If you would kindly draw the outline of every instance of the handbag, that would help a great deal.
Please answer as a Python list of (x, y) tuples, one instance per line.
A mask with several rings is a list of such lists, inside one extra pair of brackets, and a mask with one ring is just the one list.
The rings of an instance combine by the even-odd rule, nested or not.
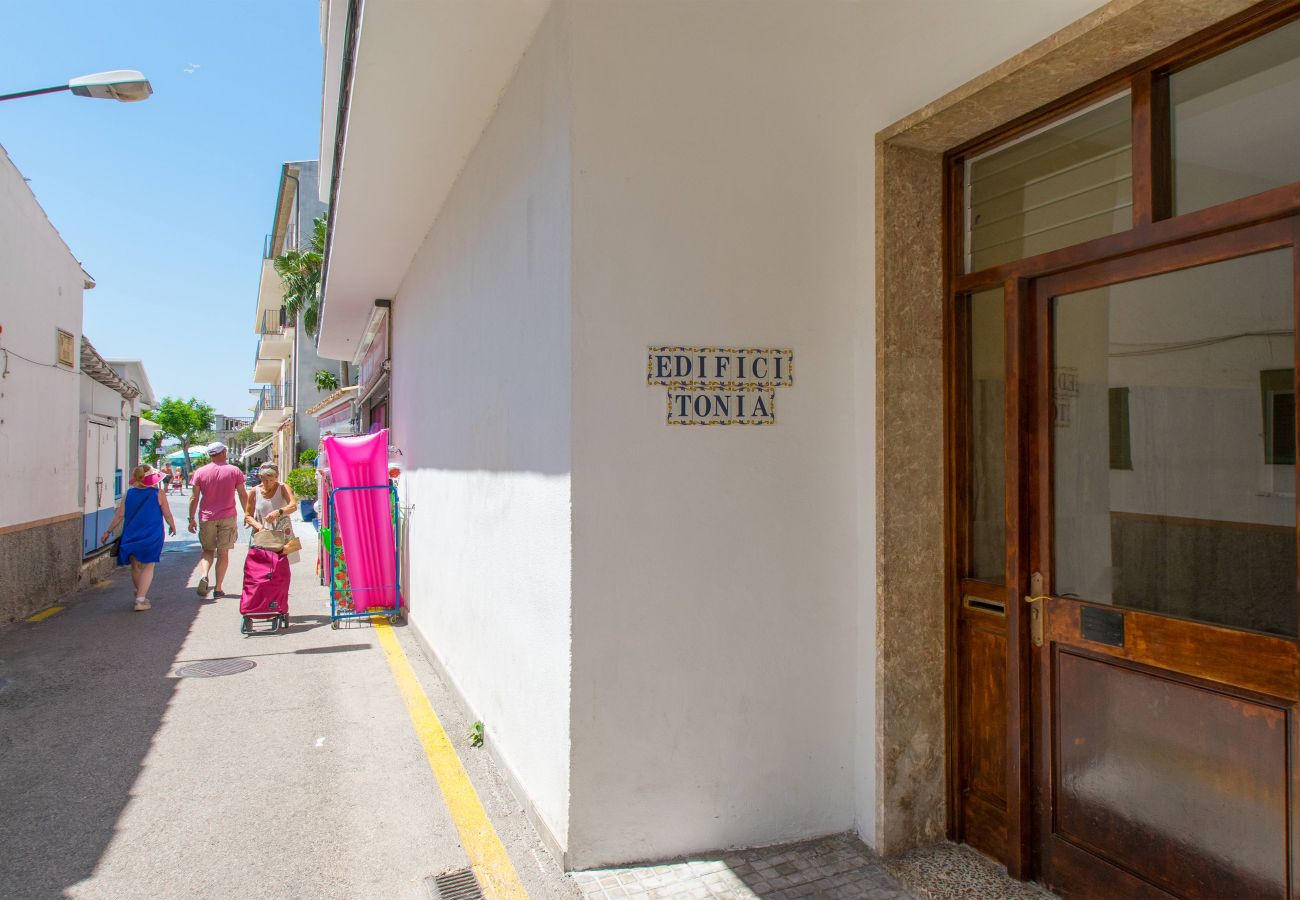
[[(122, 538), (134, 517), (141, 507), (138, 504), (125, 519), (122, 526), (122, 530), (109, 542), (104, 545), (110, 549), (110, 555), (115, 559), (119, 557)], [(121, 562), (117, 565), (123, 565)]]
[(276, 552), (283, 552), (283, 548), (287, 545), (289, 538), (284, 533), (269, 527), (264, 527), (259, 531), (255, 532), (250, 541), (251, 546), (260, 549), (270, 550)]
[[(301, 541), (293, 534), (291, 520), (286, 516), (280, 520), (285, 523), (283, 528), (276, 525), (264, 525), (260, 531), (255, 532), (250, 540), (250, 545), (260, 549), (265, 549), (285, 555), (301, 550)], [(276, 496), (284, 496), (282, 485)]]

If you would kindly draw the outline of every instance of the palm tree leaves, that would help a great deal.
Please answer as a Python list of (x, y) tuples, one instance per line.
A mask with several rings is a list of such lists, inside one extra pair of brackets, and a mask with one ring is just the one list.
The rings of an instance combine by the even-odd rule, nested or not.
[(327, 227), (327, 216), (322, 216), (314, 219), (312, 238), (306, 248), (290, 250), (273, 260), (273, 266), (282, 279), (284, 308), (289, 319), (294, 322), (302, 315), (304, 329), (314, 338), (319, 326), (320, 301), (319, 289)]

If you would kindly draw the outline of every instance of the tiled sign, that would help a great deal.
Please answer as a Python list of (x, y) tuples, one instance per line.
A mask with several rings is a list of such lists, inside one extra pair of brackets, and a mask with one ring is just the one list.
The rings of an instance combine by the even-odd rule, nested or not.
[(667, 388), (667, 425), (775, 425), (775, 388), (793, 385), (793, 350), (764, 348), (669, 347), (649, 347), (646, 372), (648, 385), (661, 385)]

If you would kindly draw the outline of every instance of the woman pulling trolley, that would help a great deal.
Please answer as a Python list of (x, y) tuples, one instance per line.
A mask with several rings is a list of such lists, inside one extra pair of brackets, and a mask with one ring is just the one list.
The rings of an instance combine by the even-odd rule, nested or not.
[(260, 486), (248, 494), (244, 522), (254, 531), (245, 564), (243, 590), (240, 603), (243, 633), (251, 635), (255, 621), (270, 621), (271, 630), (287, 629), (289, 612), (288, 597), (291, 580), (291, 562), (297, 558), (300, 545), (293, 533), (291, 515), (297, 503), (289, 487), (279, 482), (278, 468), (272, 464), (265, 464), (259, 468)]

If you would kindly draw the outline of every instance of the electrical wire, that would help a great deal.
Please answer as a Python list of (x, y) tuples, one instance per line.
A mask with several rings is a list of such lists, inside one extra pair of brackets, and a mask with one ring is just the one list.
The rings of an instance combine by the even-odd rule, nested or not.
[(1293, 330), (1276, 329), (1270, 330), (1245, 332), (1234, 334), (1211, 337), (1192, 341), (1164, 344), (1149, 345), (1146, 349), (1116, 352), (1108, 354), (1110, 358), (1128, 357), (1161, 354), (1205, 347), (1249, 337), (1268, 337), (1291, 336), (1295, 334)]
[(49, 364), (40, 362), (29, 358), (15, 351), (6, 348), (0, 347), (0, 353), (4, 353), (4, 365), (0, 377), (6, 377), (10, 374), (9, 367), (9, 359), (10, 355), (17, 357), (31, 364), (66, 372), (73, 375), (78, 375), (77, 370), (69, 368), (60, 364)]

